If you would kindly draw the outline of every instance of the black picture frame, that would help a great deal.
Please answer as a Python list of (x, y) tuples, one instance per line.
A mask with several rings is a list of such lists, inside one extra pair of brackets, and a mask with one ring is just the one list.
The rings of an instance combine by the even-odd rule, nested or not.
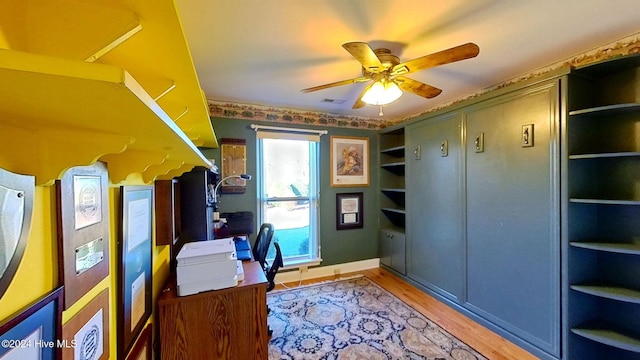
[(119, 255), (118, 270), (119, 293), (118, 312), (118, 351), (117, 358), (123, 359), (130, 350), (151, 314), (152, 310), (152, 234), (153, 186), (121, 186), (120, 191), (120, 218), (118, 251)]
[[(15, 351), (22, 352), (16, 356), (24, 360), (54, 360), (60, 358), (61, 349), (66, 346), (70, 347), (74, 344), (59, 341), (61, 332), (61, 319), (63, 307), (62, 301), (63, 287), (58, 287), (52, 291), (12, 316), (5, 322), (0, 325), (0, 360), (7, 358), (9, 353)], [(10, 354), (15, 358), (16, 354)]]
[(363, 192), (356, 192), (354, 193), (340, 193), (336, 194), (336, 230), (341, 230), (363, 228)]

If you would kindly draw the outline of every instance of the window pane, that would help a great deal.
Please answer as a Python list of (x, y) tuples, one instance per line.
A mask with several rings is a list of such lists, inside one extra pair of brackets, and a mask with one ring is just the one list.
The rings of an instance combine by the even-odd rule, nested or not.
[(309, 182), (309, 141), (273, 139), (263, 139), (263, 154), (265, 198), (285, 197), (308, 196)]
[[(265, 213), (265, 221), (273, 224), (276, 230), (272, 241), (276, 241), (280, 244), (282, 252), (284, 258), (302, 257), (309, 257), (310, 219), (308, 201), (303, 204), (291, 206), (292, 202), (272, 202), (268, 203)], [(271, 248), (268, 258), (275, 257), (275, 250)]]
[[(262, 221), (272, 223), (275, 229), (273, 241), (279, 243), (282, 251), (285, 264), (318, 258), (316, 232), (317, 217), (315, 203), (317, 199), (317, 180), (317, 169), (313, 168), (317, 165), (317, 142), (300, 140), (262, 138), (260, 145), (262, 183), (261, 196)], [(275, 255), (275, 250), (272, 245), (266, 258), (272, 259)]]

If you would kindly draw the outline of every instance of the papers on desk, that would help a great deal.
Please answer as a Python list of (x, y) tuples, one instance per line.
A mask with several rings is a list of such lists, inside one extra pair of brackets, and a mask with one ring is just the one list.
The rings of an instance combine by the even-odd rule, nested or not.
[(236, 252), (233, 238), (227, 238), (225, 239), (193, 242), (185, 244), (176, 257), (177, 263), (176, 271), (177, 275), (177, 290), (178, 296), (184, 296), (210, 290), (216, 290), (236, 286), (238, 282), (238, 269)]

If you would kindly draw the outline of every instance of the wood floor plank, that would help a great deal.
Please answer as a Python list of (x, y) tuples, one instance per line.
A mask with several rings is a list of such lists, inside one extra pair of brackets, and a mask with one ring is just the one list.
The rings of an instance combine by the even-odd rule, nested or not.
[(277, 285), (276, 289), (288, 288), (358, 275), (364, 275), (437, 324), (453, 335), (491, 360), (534, 360), (538, 358), (528, 352), (479, 324), (408, 283), (392, 273), (381, 268), (377, 268), (358, 272), (306, 280), (298, 282)]

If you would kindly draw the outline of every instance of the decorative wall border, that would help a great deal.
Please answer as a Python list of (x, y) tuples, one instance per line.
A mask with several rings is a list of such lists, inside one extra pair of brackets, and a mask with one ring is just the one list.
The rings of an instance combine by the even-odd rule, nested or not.
[(303, 111), (277, 107), (245, 104), (212, 100), (208, 100), (210, 116), (236, 119), (269, 121), (279, 123), (299, 124), (372, 130), (377, 130), (433, 112), (481, 95), (516, 83), (534, 78), (565, 66), (579, 67), (612, 58), (633, 54), (640, 53), (640, 32), (570, 58), (532, 71), (525, 75), (505, 81), (499, 84), (472, 94), (466, 95), (422, 112), (402, 118), (386, 119), (364, 117), (309, 111)]

